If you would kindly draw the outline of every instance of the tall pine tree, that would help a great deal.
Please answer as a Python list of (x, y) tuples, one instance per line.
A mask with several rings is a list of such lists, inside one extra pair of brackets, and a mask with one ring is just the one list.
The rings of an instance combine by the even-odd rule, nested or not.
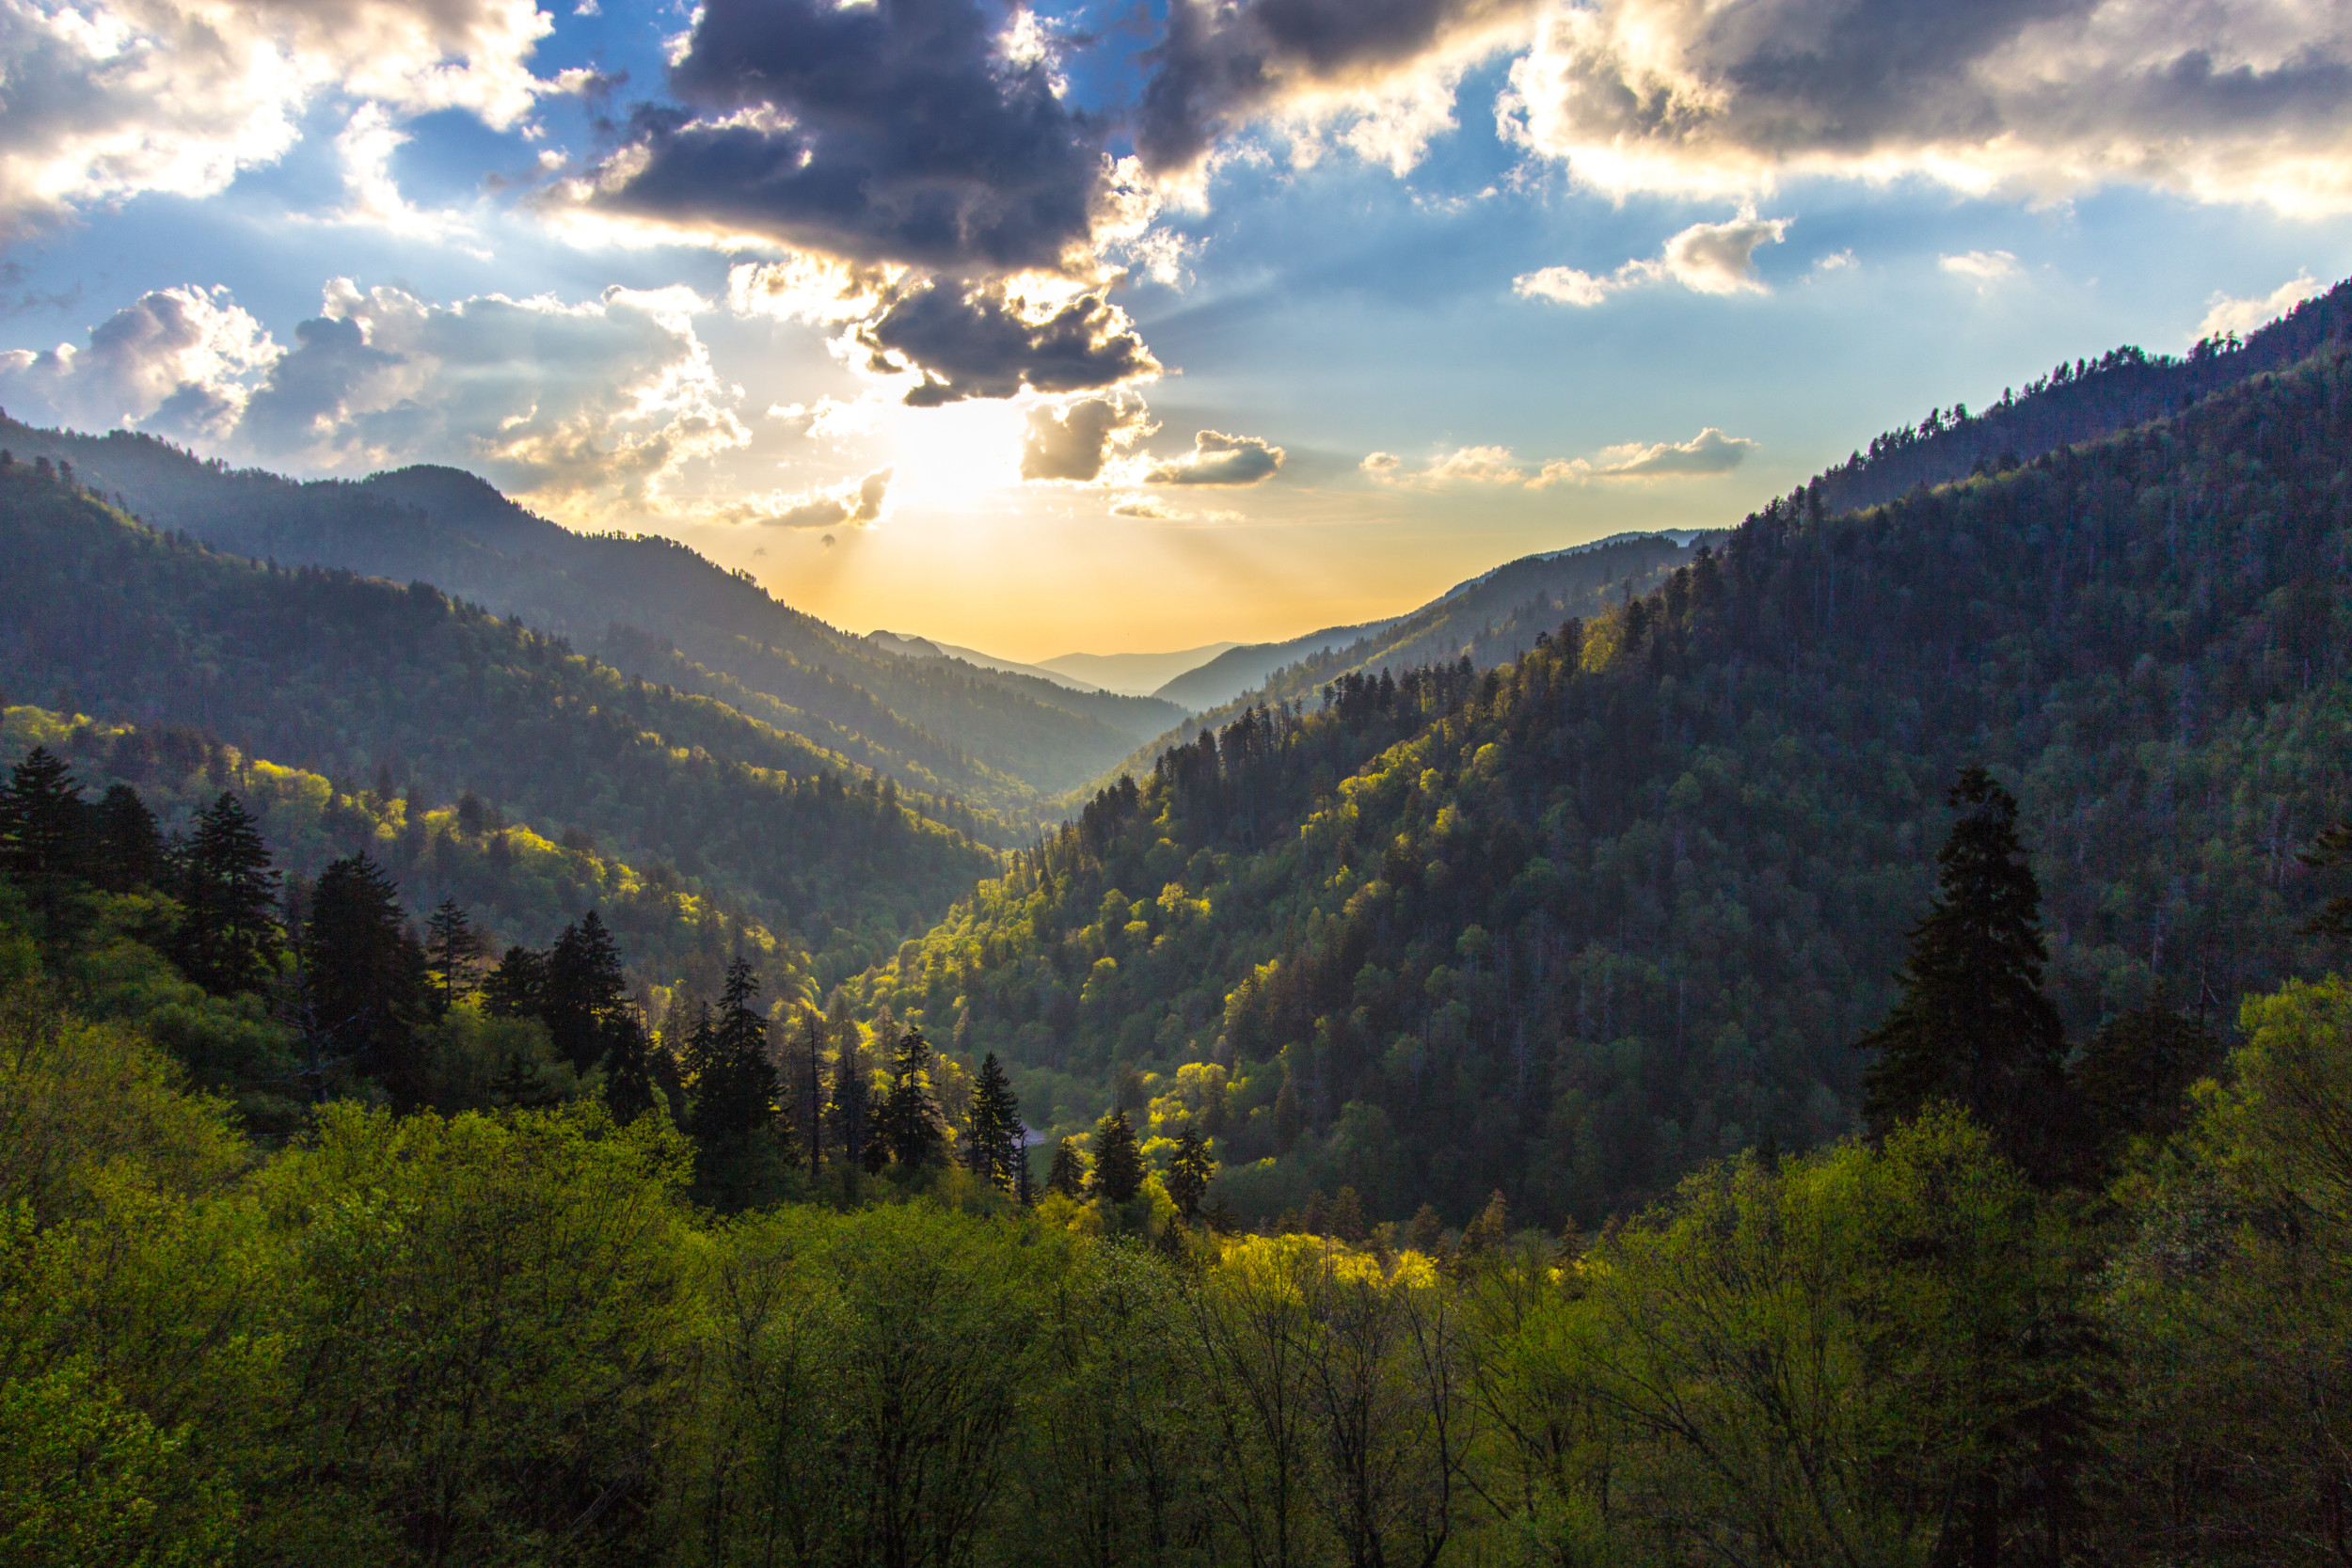
[(349, 1057), (384, 1085), (397, 1106), (406, 1110), (422, 1102), (429, 1087), (415, 1031), (426, 1013), (427, 987), (423, 951), (405, 929), (394, 882), (364, 852), (329, 863), (311, 890), (299, 952), (310, 1026), (331, 1053)]
[(464, 908), (452, 897), (445, 895), (427, 922), (427, 959), (436, 976), (436, 1009), (444, 1014), (472, 989), (474, 968), (483, 949), (483, 940)]
[(1952, 1101), (1986, 1128), (2003, 1151), (2038, 1175), (2052, 1169), (2064, 1091), (2062, 1026), (2057, 1010), (2041, 987), (2046, 953), (2039, 923), (2039, 887), (2016, 834), (2016, 801), (1983, 768), (1963, 768), (1947, 798), (1959, 815), (1938, 857), (1941, 885), (1929, 911), (1912, 932), (1899, 999), (1885, 1022), (1857, 1043), (1875, 1054), (1864, 1076), (1864, 1111), (1869, 1131), (1878, 1137), (1934, 1101)]
[(1086, 1197), (1087, 1177), (1082, 1160), (1072, 1138), (1064, 1137), (1057, 1141), (1047, 1177), (1046, 1187), (1048, 1192), (1076, 1201)]
[(987, 1053), (974, 1081), (968, 1117), (969, 1133), (964, 1157), (967, 1169), (1009, 1194), (1018, 1187), (1016, 1168), (1023, 1156), (1022, 1142), (1024, 1135), (1017, 1101), (994, 1053)]
[(703, 1138), (780, 1130), (776, 1115), (777, 1079), (768, 1053), (767, 1022), (752, 1006), (759, 986), (747, 961), (739, 956), (728, 965), (721, 1003), (715, 1018), (697, 1030), (700, 1060), (696, 1061), (694, 1132)]
[(174, 946), (174, 957), (190, 978), (215, 993), (225, 995), (262, 989), (275, 975), (285, 940), (276, 914), (278, 878), (255, 823), (233, 793), (224, 791), (210, 807), (199, 813), (181, 859), (177, 888), (185, 912)]
[(934, 1162), (944, 1146), (946, 1127), (930, 1085), (930, 1047), (919, 1029), (909, 1028), (900, 1036), (894, 1057), (892, 1082), (875, 1118), (879, 1139), (893, 1163), (912, 1169)]
[(1094, 1161), (1090, 1185), (1092, 1195), (1117, 1204), (1132, 1200), (1142, 1188), (1146, 1172), (1138, 1145), (1124, 1110), (1116, 1108), (1097, 1124), (1094, 1142)]
[(1181, 1132), (1177, 1150), (1170, 1164), (1166, 1180), (1168, 1192), (1187, 1222), (1196, 1219), (1216, 1165), (1206, 1143), (1195, 1127), (1188, 1122)]
[(617, 945), (593, 908), (575, 924), (567, 925), (547, 956), (545, 991), (541, 1013), (556, 1053), (583, 1074), (596, 1063), (605, 1046), (606, 1030), (626, 1006), (627, 984)]
[(12, 769), (8, 784), (0, 790), (0, 868), (24, 891), (37, 909), (54, 911), (70, 883), (84, 875), (85, 807), (81, 790), (61, 760), (39, 745)]
[(153, 816), (135, 791), (124, 784), (111, 785), (90, 815), (89, 878), (98, 886), (108, 893), (126, 894), (162, 887), (169, 878), (166, 844)]

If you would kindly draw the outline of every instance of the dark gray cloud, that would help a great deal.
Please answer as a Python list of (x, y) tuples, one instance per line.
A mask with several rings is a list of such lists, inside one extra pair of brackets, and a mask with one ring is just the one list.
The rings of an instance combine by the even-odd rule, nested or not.
[[(792, 529), (820, 529), (870, 526), (881, 518), (894, 469), (884, 468), (866, 475), (862, 480), (816, 494), (759, 521), (766, 525)], [(835, 541), (829, 535), (822, 542), (829, 547)]]
[(987, 0), (708, 0), (669, 83), (683, 106), (639, 109), (626, 148), (610, 162), (592, 203), (617, 214), (768, 237), (782, 245), (866, 262), (895, 262), (961, 277), (1057, 267), (1088, 245), (1109, 190), (1104, 125), (1057, 98), (1044, 59), (1014, 57), (1003, 45), (1010, 12)]
[(1260, 0), (1236, 6), (1222, 0), (1170, 0), (1166, 35), (1148, 57), (1153, 69), (1140, 100), (1136, 133), (1137, 149), (1151, 168), (1163, 171), (1188, 167), (1199, 161), (1234, 122), (1269, 106), (1295, 88), (1357, 83), (1418, 62), (1455, 33), (1484, 29), (1534, 9), (1530, 0)]
[(1147, 408), (1138, 401), (1089, 398), (1074, 403), (1060, 410), (1044, 405), (1031, 411), (1025, 433), (1020, 470), (1023, 480), (1088, 483), (1099, 479), (1113, 446), (1124, 446), (1153, 429)]
[(1002, 398), (1015, 395), (1025, 388), (1048, 394), (1097, 390), (1157, 374), (1161, 368), (1122, 312), (1098, 291), (1080, 292), (1039, 318), (1000, 283), (961, 285), (942, 281), (902, 290), (855, 329), (856, 341), (872, 355), (871, 368), (882, 372), (919, 366), (926, 377), (904, 400), (914, 406), (930, 406), (969, 398)]
[(1747, 189), (1783, 171), (1874, 177), (1915, 170), (1974, 189), (2011, 185), (2053, 192), (2120, 181), (2173, 186), (2213, 200), (2271, 199), (2286, 207), (2337, 208), (2352, 198), (2352, 12), (2284, 0), (2221, 0), (2199, 5), (2115, 0), (1598, 0), (1547, 13), (1531, 54), (1514, 64), (1508, 122), (1519, 138), (1604, 189)]
[(1164, 485), (1248, 485), (1260, 483), (1279, 472), (1285, 455), (1283, 449), (1272, 446), (1261, 437), (1233, 436), (1211, 430), (1198, 431), (1193, 451), (1155, 463), (1145, 474), (1144, 483)]

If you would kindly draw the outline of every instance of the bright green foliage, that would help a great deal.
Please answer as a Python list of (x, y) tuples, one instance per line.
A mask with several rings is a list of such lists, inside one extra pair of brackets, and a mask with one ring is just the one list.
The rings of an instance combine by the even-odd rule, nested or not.
[(1680, 1172), (1748, 1147), (1820, 1148), (1858, 1125), (1862, 1059), (1847, 1050), (1898, 1004), (1905, 929), (1930, 899), (1958, 769), (1981, 765), (2010, 788), (2041, 895), (2048, 997), (2074, 1039), (2163, 994), (2225, 997), (2275, 985), (2326, 950), (2298, 933), (2317, 900), (2293, 852), (2317, 824), (2331, 821), (2352, 716), (2337, 562), (2352, 414), (2345, 364), (2327, 356), (2127, 434), (1841, 516), (1799, 495), (1772, 504), (1644, 596), (1564, 625), (1507, 668), (1365, 672), (1296, 710), (1263, 708), (1170, 751), (958, 908), (912, 952), (866, 977), (861, 1005), (925, 1020), (964, 1006), (973, 1053), (993, 1051), (1051, 1133), (1078, 1133), (1113, 1102), (1116, 1068), (1136, 1064), (1166, 1104), (1138, 1137), (1169, 1137), (1196, 1109), (1172, 1094), (1184, 1071), (1223, 1069), (1220, 1192), (1243, 1214), (1265, 1216), (1349, 1184), (1379, 1219), (1434, 1201), (1458, 1226), (1498, 1187), (1534, 1223), (1589, 1225), (1670, 1187)]

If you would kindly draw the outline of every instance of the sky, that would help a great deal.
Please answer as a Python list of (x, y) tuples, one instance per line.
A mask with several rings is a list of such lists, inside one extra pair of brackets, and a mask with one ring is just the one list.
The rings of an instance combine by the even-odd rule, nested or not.
[(889, 627), (1023, 659), (1277, 639), (1400, 612), (1502, 561), (1631, 530), (1724, 527), (1884, 431), (2127, 341), (2161, 353), (2259, 323), (2352, 272), (2352, 7), (2326, 0), (1143, 0), (1025, 8), (990, 0), (0, 0), (0, 407), (34, 422), (144, 430), (229, 462), (324, 478), (427, 462), (465, 467), (568, 527), (672, 535), (850, 631)]

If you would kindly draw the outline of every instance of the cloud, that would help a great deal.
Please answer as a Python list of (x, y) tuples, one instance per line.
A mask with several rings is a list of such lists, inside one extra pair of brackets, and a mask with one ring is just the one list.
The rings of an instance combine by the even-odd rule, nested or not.
[(1581, 308), (1596, 307), (1616, 293), (1669, 281), (1699, 293), (1719, 296), (1771, 292), (1755, 272), (1754, 253), (1764, 245), (1781, 243), (1793, 219), (1757, 217), (1749, 210), (1739, 216), (1724, 223), (1698, 223), (1669, 237), (1657, 259), (1629, 261), (1603, 277), (1565, 266), (1548, 267), (1515, 277), (1514, 290), (1518, 295)]
[(1975, 250), (1964, 253), (1942, 255), (1938, 263), (1940, 270), (1976, 280), (1980, 291), (1988, 284), (2014, 275), (2019, 270), (2014, 254), (2006, 250)]
[(1688, 441), (1677, 443), (1629, 444), (1602, 449), (1590, 469), (1594, 477), (1633, 479), (1704, 476), (1725, 473), (1740, 465), (1760, 444), (1752, 439), (1729, 436), (1718, 428), (1709, 425)]
[(965, 285), (933, 281), (890, 291), (880, 309), (854, 328), (853, 340), (868, 353), (867, 369), (877, 374), (920, 373), (903, 400), (914, 406), (930, 406), (972, 397), (1007, 398), (1026, 390), (1059, 393), (1102, 389), (1154, 378), (1162, 370), (1122, 309), (1109, 303), (1101, 288), (1038, 297), (1014, 281)]
[[(1228, 133), (1248, 119), (1284, 120), (1297, 136), (1336, 122), (1341, 145), (1402, 175), (1420, 162), (1432, 136), (1454, 126), (1453, 105), (1461, 75), (1476, 60), (1526, 40), (1532, 0), (1261, 0), (1238, 5), (1216, 0), (1171, 0), (1163, 39), (1147, 55), (1153, 69), (1137, 107), (1136, 140), (1146, 165), (1157, 174), (1179, 175), (1197, 169)], [(1311, 159), (1312, 142), (1299, 150)]]
[(1285, 451), (1255, 436), (1230, 436), (1212, 430), (1198, 431), (1194, 448), (1190, 452), (1151, 463), (1140, 480), (1147, 484), (1237, 486), (1257, 484), (1278, 473), (1284, 460)]
[(302, 117), (315, 101), (331, 92), (404, 117), (444, 109), (467, 110), (500, 130), (521, 120), (538, 96), (574, 84), (532, 76), (527, 61), (553, 23), (528, 0), (328, 0), (308, 5), (222, 5), (200, 0), (87, 0), (71, 6), (9, 1), (0, 15), (0, 240), (14, 239), (87, 206), (159, 190), (194, 198), (217, 193), (242, 169), (273, 162), (298, 140)]
[(1753, 194), (1804, 174), (1870, 180), (1920, 176), (1975, 194), (2012, 193), (2045, 198), (2115, 182), (2159, 186), (2215, 202), (2265, 201), (2291, 212), (2352, 208), (2352, 12), (2296, 0), (1993, 0), (1951, 6), (1907, 0), (1595, 0), (1549, 8), (1498, 110), (1504, 134), (1534, 151), (1565, 162), (1577, 182), (1607, 193)]
[(393, 287), (364, 290), (339, 278), (326, 288), (320, 315), (297, 324), (291, 348), (276, 342), (223, 289), (178, 288), (150, 293), (91, 330), (88, 348), (0, 354), (0, 394), (14, 409), (101, 428), (119, 424), (197, 438), (232, 454), (312, 472), (355, 472), (426, 460), (464, 467), (552, 512), (592, 517), (614, 507), (662, 510), (665, 487), (687, 463), (748, 444), (751, 435), (735, 409), (741, 391), (718, 381), (691, 317), (709, 305), (683, 288), (646, 292), (615, 288), (581, 304), (489, 294), (437, 305)]
[(2193, 333), (2193, 340), (2201, 340), (2233, 332), (2243, 337), (2322, 292), (2322, 286), (2306, 272), (2264, 296), (2237, 298), (2217, 292), (2209, 302), (2209, 309)]
[(1029, 413), (1024, 436), (1020, 470), (1023, 480), (1092, 483), (1100, 477), (1113, 449), (1126, 447), (1158, 428), (1140, 399), (1125, 398), (1087, 398), (1058, 408), (1042, 404)]
[(1490, 445), (1462, 447), (1442, 451), (1422, 469), (1407, 469), (1394, 454), (1375, 451), (1359, 466), (1377, 482), (1426, 488), (1470, 485), (1521, 487), (1535, 491), (1565, 483), (1580, 484), (1597, 480), (1639, 480), (1710, 476), (1734, 469), (1760, 445), (1752, 439), (1731, 436), (1710, 425), (1685, 442), (1632, 443), (1606, 448), (1590, 458), (1553, 459), (1544, 462), (1533, 475), (1508, 448)]
[(1114, 233), (1140, 232), (1152, 204), (1105, 148), (1108, 123), (1069, 105), (1058, 93), (1050, 52), (1023, 46), (1017, 22), (1009, 33), (1003, 9), (983, 0), (889, 0), (857, 5), (823, 0), (707, 0), (673, 58), (668, 86), (681, 106), (647, 105), (634, 115), (624, 144), (565, 198), (600, 214), (700, 234), (755, 235), (780, 246), (866, 264), (897, 263), (954, 277), (979, 277), (1030, 271), (1086, 273), (1099, 245)]
[[(793, 529), (869, 528), (882, 518), (894, 470), (886, 467), (860, 478), (777, 501), (771, 497), (770, 507), (755, 509), (742, 519), (765, 526)], [(821, 541), (829, 548), (835, 541), (830, 534)]]
[(1213, 510), (1195, 512), (1182, 509), (1161, 499), (1138, 493), (1129, 493), (1116, 497), (1108, 510), (1111, 515), (1142, 520), (1171, 521), (1230, 522), (1241, 520), (1242, 515), (1234, 512)]
[(151, 292), (89, 331), (87, 350), (62, 344), (52, 350), (0, 352), (0, 398), (23, 415), (36, 411), (63, 422), (103, 429), (137, 423), (182, 439), (222, 436), (238, 424), (255, 385), (280, 357), (281, 351), (257, 321), (234, 303), (227, 290), (188, 285)]

